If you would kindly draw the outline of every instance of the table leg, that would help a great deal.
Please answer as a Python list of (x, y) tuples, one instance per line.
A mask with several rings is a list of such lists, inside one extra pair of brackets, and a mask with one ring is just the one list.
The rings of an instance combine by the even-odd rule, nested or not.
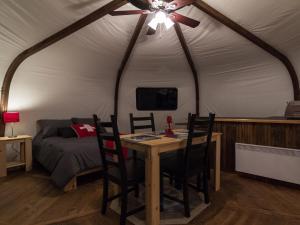
[(215, 160), (214, 177), (214, 185), (215, 191), (219, 191), (220, 189), (220, 182), (221, 164), (221, 137), (219, 134), (216, 138), (216, 143), (215, 156)]
[(158, 151), (156, 151), (152, 148), (147, 151), (146, 160), (146, 169), (145, 173), (146, 177), (146, 225), (159, 225), (160, 223), (160, 164)]
[(32, 140), (30, 139), (26, 139), (25, 142), (25, 158), (26, 168), (26, 172), (31, 171), (32, 169)]
[(6, 160), (6, 143), (5, 145), (2, 141), (2, 143), (0, 143), (0, 177), (4, 177), (7, 176)]
[(20, 160), (21, 162), (25, 162), (25, 142), (21, 142), (20, 145)]

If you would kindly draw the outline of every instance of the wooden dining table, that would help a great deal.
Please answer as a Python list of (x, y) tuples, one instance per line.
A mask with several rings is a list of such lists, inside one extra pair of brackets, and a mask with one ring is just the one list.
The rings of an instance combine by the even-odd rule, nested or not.
[[(122, 146), (134, 150), (144, 152), (145, 156), (145, 183), (146, 221), (146, 225), (160, 225), (160, 154), (166, 152), (170, 152), (186, 148), (186, 139), (182, 139), (170, 137), (168, 137), (161, 135), (159, 139), (143, 141), (133, 141), (129, 138), (143, 134), (139, 133), (137, 134), (133, 134), (121, 135)], [(212, 133), (212, 142), (216, 142), (215, 154), (214, 173), (214, 187), (215, 191), (220, 190), (220, 179), (221, 137), (221, 133)], [(206, 142), (206, 136), (201, 136), (203, 137), (194, 138), (192, 143), (198, 144)]]

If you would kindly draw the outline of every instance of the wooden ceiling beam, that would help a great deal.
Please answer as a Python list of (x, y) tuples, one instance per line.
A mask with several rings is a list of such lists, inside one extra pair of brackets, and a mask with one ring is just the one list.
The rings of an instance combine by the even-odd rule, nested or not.
[(283, 63), (287, 69), (289, 73), (292, 83), (294, 95), (294, 99), (296, 100), (300, 100), (300, 93), (299, 82), (297, 74), (292, 64), (288, 58), (287, 56), (286, 56), (282, 53), (269, 44), (246, 29), (229, 18), (222, 14), (218, 11), (210, 6), (208, 4), (201, 0), (196, 0), (196, 1), (193, 5), (199, 9), (215, 19), (224, 25), (228, 27), (242, 36), (261, 48), (266, 51), (270, 54), (275, 57)]
[(195, 91), (196, 99), (195, 97), (196, 103), (196, 114), (199, 115), (199, 108), (200, 110), (199, 101), (199, 84), (197, 71), (188, 47), (181, 29), (180, 25), (176, 22), (175, 21), (174, 27), (179, 40), (188, 62), (190, 67), (193, 74), (194, 81), (195, 87)]
[[(1, 113), (7, 110), (9, 94), (10, 86), (15, 73), (18, 68), (24, 60), (36, 53), (61, 40), (77, 31), (90, 24), (101, 18), (106, 15), (112, 11), (117, 9), (128, 2), (124, 0), (113, 0), (113, 1), (96, 10), (88, 15), (70, 25), (36, 44), (22, 52), (16, 57), (10, 65), (5, 75), (2, 85), (1, 94), (1, 98), (0, 113)], [(0, 136), (4, 136), (5, 126), (2, 121), (0, 124)]]
[(139, 19), (136, 26), (130, 41), (127, 47), (126, 51), (122, 60), (120, 66), (118, 70), (115, 86), (114, 105), (114, 114), (117, 118), (118, 113), (118, 109), (119, 93), (120, 83), (124, 70), (129, 59), (133, 49), (135, 45), (140, 33), (148, 15), (146, 14), (142, 14), (139, 18)]

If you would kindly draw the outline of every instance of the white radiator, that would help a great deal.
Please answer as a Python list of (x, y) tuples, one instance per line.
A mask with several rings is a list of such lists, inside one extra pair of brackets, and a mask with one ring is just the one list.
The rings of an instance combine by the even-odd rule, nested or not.
[(236, 151), (236, 171), (242, 172), (274, 179), (288, 182), (293, 183), (300, 184), (300, 150), (296, 149), (281, 148), (257, 145), (244, 144), (240, 143), (236, 143), (235, 147)]

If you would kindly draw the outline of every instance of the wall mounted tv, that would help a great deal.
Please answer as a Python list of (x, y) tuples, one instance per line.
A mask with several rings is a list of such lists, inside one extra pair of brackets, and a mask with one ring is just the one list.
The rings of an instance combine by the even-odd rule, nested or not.
[(144, 87), (140, 87), (136, 89), (136, 106), (138, 110), (149, 111), (170, 110), (175, 110), (177, 109), (178, 97), (178, 92), (177, 88), (156, 88)]

